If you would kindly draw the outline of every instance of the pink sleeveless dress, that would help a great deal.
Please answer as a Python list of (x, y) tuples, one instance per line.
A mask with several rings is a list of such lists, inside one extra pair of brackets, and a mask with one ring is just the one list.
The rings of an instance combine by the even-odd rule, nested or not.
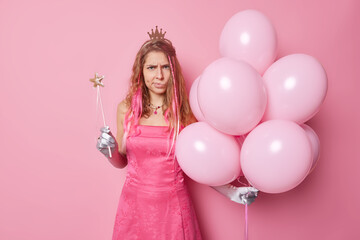
[(128, 164), (127, 174), (119, 202), (113, 233), (113, 240), (133, 240), (137, 239), (146, 240), (154, 239), (159, 240), (201, 240), (201, 236), (195, 213), (184, 180), (183, 173), (176, 160), (173, 151), (167, 159), (168, 142), (168, 127), (140, 125), (136, 127), (136, 133), (128, 137), (126, 145)]

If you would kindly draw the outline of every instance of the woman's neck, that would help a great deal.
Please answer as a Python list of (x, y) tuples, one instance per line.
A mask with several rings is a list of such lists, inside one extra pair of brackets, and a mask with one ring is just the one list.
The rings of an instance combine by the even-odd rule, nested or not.
[(150, 103), (156, 106), (162, 106), (164, 102), (165, 96), (166, 95), (162, 95), (150, 94)]

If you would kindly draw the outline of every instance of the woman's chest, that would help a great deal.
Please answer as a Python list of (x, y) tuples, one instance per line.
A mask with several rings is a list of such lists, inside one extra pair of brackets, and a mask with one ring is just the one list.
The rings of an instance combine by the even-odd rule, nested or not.
[(168, 125), (163, 114), (153, 114), (146, 118), (144, 117), (140, 118), (139, 123), (141, 125), (161, 126), (166, 126)]

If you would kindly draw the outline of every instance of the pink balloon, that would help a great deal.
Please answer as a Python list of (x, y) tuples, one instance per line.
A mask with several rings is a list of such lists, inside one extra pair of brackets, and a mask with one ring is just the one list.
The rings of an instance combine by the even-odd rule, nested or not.
[(194, 115), (198, 121), (205, 121), (205, 119), (202, 112), (201, 111), (200, 107), (199, 107), (197, 94), (199, 81), (200, 79), (200, 75), (193, 83), (190, 90), (189, 97), (189, 101), (191, 109)]
[(198, 122), (190, 125), (183, 129), (179, 135), (176, 144), (176, 151), (175, 153), (179, 164), (183, 171), (192, 179), (200, 183), (212, 186), (224, 185), (233, 181), (240, 175), (240, 149), (234, 137), (222, 133), (214, 129), (205, 122)]
[(259, 73), (247, 63), (227, 58), (220, 58), (209, 65), (204, 71), (200, 79), (198, 87), (198, 100), (200, 108), (207, 122), (213, 127), (225, 133), (233, 135), (241, 135), (246, 133), (256, 126), (261, 119), (265, 110), (266, 104), (266, 92), (263, 81)]
[(300, 126), (304, 129), (311, 144), (312, 154), (312, 165), (309, 174), (312, 172), (316, 165), (320, 157), (320, 142), (319, 138), (314, 130), (309, 126), (305, 124), (303, 124)]
[(263, 120), (278, 119), (290, 120), (301, 124), (313, 117), (318, 111), (325, 98), (327, 90), (327, 78), (326, 73), (322, 66), (314, 57), (303, 54), (294, 54), (283, 57), (270, 66), (270, 67), (264, 74), (263, 78), (267, 88), (268, 98), (268, 103)]
[(245, 61), (251, 65), (261, 74), (266, 70), (275, 59), (277, 54), (277, 38), (275, 29), (267, 17), (260, 12), (255, 10), (246, 10), (238, 13), (231, 17), (225, 25), (220, 36), (220, 43), (219, 45), (222, 56)]
[(307, 175), (312, 164), (312, 156), (311, 145), (305, 132), (300, 126), (293, 122), (285, 120), (272, 120), (263, 123), (258, 126), (252, 131), (248, 135), (245, 140), (241, 150), (241, 166), (245, 176), (253, 186), (261, 191), (269, 193), (279, 193), (287, 191), (295, 187), (302, 182)]

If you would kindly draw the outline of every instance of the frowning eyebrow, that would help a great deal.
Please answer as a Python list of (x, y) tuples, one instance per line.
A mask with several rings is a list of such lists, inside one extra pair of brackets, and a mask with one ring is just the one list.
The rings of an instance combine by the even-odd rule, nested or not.
[[(157, 67), (158, 65), (151, 64), (148, 64), (144, 66), (151, 67), (149, 66), (153, 67)], [(165, 66), (169, 66), (169, 64), (165, 64), (161, 65), (162, 67)]]

